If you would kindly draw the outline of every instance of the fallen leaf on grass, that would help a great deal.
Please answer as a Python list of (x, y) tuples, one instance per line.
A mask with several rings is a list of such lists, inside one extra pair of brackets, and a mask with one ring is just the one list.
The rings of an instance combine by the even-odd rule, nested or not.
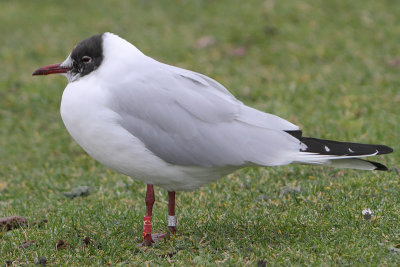
[(85, 244), (87, 248), (89, 244), (92, 244), (92, 242), (90, 238), (89, 237), (85, 237), (85, 239), (83, 239), (84, 244), (85, 242)]
[(169, 252), (171, 253), (161, 254), (163, 255), (157, 255), (161, 258), (171, 258), (176, 254), (178, 253), (176, 252)]
[(63, 195), (67, 197), (72, 199), (78, 197), (84, 196), (88, 196), (90, 193), (90, 188), (87, 186), (78, 186), (80, 187), (73, 188), (71, 191), (67, 192), (62, 192)]
[(39, 222), (40, 223), (34, 222), (34, 225), (37, 225), (38, 228), (39, 226), (39, 228), (45, 225), (48, 221), (47, 219), (44, 219)]
[(101, 244), (96, 244), (98, 243), (90, 239), (90, 237), (86, 237), (83, 239), (84, 245), (85, 243), (86, 248), (90, 245), (92, 245), (96, 247), (97, 249), (101, 249)]
[(60, 240), (57, 242), (56, 249), (59, 250), (67, 248), (72, 248), (72, 247), (68, 242), (63, 240)]
[(15, 216), (12, 216), (0, 218), (0, 227), (1, 229), (5, 229), (5, 231), (7, 231), (24, 226), (29, 226), (28, 220), (25, 218), (17, 215), (13, 215)]

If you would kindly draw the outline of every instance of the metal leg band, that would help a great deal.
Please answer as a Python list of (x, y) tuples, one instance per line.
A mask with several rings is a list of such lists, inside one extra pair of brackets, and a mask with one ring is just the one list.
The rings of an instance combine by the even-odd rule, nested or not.
[(177, 223), (177, 216), (170, 216), (169, 214), (168, 219), (168, 227), (176, 227)]

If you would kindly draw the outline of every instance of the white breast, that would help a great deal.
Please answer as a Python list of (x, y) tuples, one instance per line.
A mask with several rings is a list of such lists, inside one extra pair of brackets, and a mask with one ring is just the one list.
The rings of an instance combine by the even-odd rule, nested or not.
[(68, 84), (63, 94), (60, 108), (62, 119), (68, 131), (75, 141), (90, 155), (101, 163), (112, 169), (124, 174), (143, 181), (143, 182), (161, 186), (169, 190), (184, 190), (193, 189), (219, 178), (221, 174), (225, 174), (226, 171), (200, 168), (176, 166), (167, 163), (156, 156), (144, 146), (142, 142), (119, 125), (120, 118), (118, 114), (109, 108), (108, 102), (111, 98), (107, 89), (96, 84), (93, 77), (89, 76), (82, 78), (78, 81)]

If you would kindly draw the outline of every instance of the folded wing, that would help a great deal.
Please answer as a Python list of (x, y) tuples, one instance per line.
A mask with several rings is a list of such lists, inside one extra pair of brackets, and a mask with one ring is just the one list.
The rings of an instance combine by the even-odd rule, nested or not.
[(140, 73), (134, 73), (125, 80), (115, 84), (113, 96), (118, 98), (110, 103), (111, 108), (118, 109), (118, 113), (122, 114), (120, 122), (123, 127), (143, 142), (148, 149), (165, 161), (175, 165), (194, 166), (228, 166), (261, 165), (268, 166), (286, 164), (291, 162), (294, 154), (298, 152), (301, 145), (298, 139), (284, 131), (298, 131), (297, 126), (285, 120), (273, 115), (264, 113), (246, 106), (235, 98), (219, 83), (203, 75), (150, 60), (145, 64), (153, 64), (142, 68)]

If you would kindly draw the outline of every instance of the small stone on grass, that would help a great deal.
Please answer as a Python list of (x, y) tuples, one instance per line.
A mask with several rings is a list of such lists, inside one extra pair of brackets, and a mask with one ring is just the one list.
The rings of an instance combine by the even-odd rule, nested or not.
[(47, 258), (45, 257), (41, 257), (36, 263), (37, 265), (46, 266), (47, 260)]
[(362, 212), (362, 214), (364, 218), (364, 219), (369, 220), (372, 218), (373, 212), (369, 209), (364, 209)]
[(77, 197), (88, 196), (90, 194), (90, 190), (89, 186), (78, 186), (80, 187), (73, 188), (71, 191), (67, 192), (62, 192), (63, 195), (67, 197), (72, 199)]
[(390, 252), (393, 253), (400, 254), (400, 248), (395, 248), (397, 247), (390, 246), (389, 249)]

